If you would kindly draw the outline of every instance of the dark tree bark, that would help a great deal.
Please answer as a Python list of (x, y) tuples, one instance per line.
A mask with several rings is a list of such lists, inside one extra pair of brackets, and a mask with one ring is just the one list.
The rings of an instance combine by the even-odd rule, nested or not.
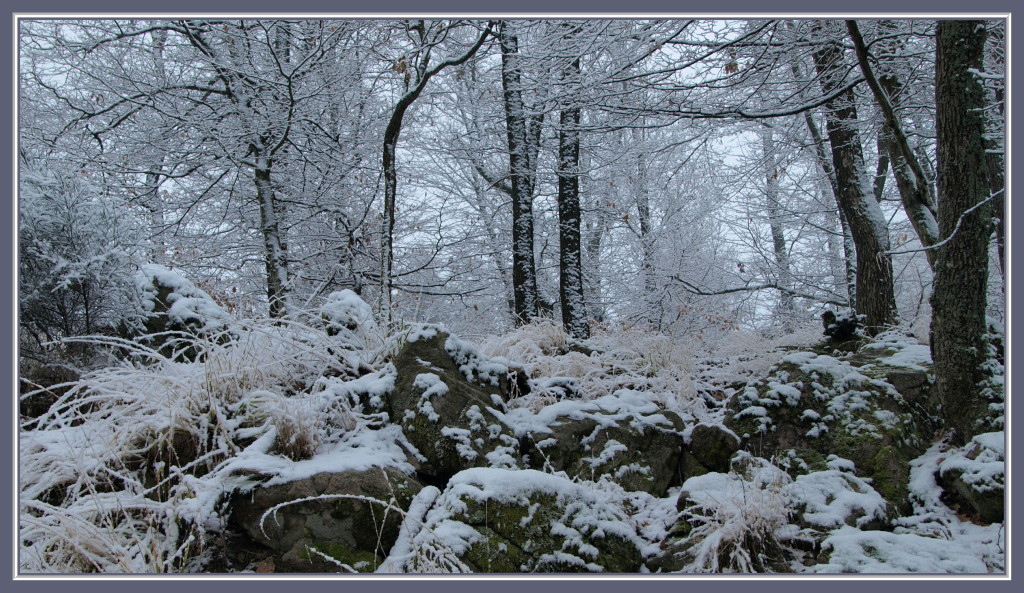
[(937, 250), (932, 305), (931, 343), (935, 374), (934, 393), (942, 407), (942, 415), (957, 442), (965, 442), (980, 431), (977, 422), (987, 406), (980, 385), (984, 377), (982, 364), (987, 358), (985, 317), (988, 274), (988, 247), (992, 228), (984, 142), (984, 121), (985, 91), (973, 71), (981, 71), (986, 33), (983, 21), (943, 20), (938, 23), (936, 43), (936, 75), (935, 80), (937, 113), (939, 225), (942, 242)]
[[(560, 114), (559, 143), (558, 195), (560, 292), (562, 322), (567, 334), (578, 339), (589, 338), (589, 327), (584, 299), (580, 225), (581, 215), (579, 190), (580, 160), (580, 136), (581, 108), (571, 100), (563, 107)], [(562, 76), (567, 81), (579, 77), (580, 61), (577, 57)]]
[[(906, 134), (896, 113), (895, 103), (902, 90), (900, 81), (891, 68), (884, 70), (877, 78), (869, 61), (868, 51), (856, 21), (847, 20), (847, 26), (855, 48), (861, 70), (883, 115), (885, 124), (883, 143), (892, 163), (892, 169), (905, 211), (924, 247), (932, 247), (938, 240), (938, 231), (935, 212), (935, 203), (932, 185), (924, 174), (924, 170), (911, 148)], [(935, 252), (929, 249), (925, 251), (929, 265), (934, 267)]]
[[(850, 228), (857, 254), (856, 313), (865, 315), (864, 328), (873, 335), (896, 322), (896, 313), (891, 256), (887, 253), (890, 248), (886, 221), (878, 204), (868, 192), (870, 185), (864, 181), (865, 167), (861, 142), (857, 127), (857, 113), (854, 93), (851, 88), (826, 104), (827, 130), (832, 150), (832, 161), (837, 183), (837, 201)], [(812, 53), (823, 91), (827, 95), (837, 92), (843, 85), (847, 70), (840, 45), (833, 39), (827, 39)]]
[[(528, 323), (538, 315), (538, 294), (534, 254), (533, 195), (533, 175), (531, 169), (531, 161), (535, 161), (536, 150), (531, 151), (531, 118), (527, 115), (522, 95), (521, 66), (517, 36), (509, 30), (507, 21), (499, 21), (497, 32), (502, 53), (502, 85), (505, 111), (511, 182), (513, 282), (515, 321), (520, 325)], [(539, 121), (535, 132), (539, 139)]]

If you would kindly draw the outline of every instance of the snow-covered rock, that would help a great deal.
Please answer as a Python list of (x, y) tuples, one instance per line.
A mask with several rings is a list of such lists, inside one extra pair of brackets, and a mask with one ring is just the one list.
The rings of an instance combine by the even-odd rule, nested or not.
[(1004, 491), (1005, 487), (1005, 432), (999, 431), (977, 435), (966, 446), (951, 450), (948, 455), (939, 465), (940, 480), (953, 495), (962, 510), (976, 514), (981, 521), (990, 523), (1004, 521), (1005, 505)]
[(413, 541), (419, 549), (438, 549), (459, 558), (466, 568), (475, 572), (636, 572), (641, 566), (643, 541), (637, 534), (621, 498), (622, 492), (613, 488), (595, 488), (592, 483), (579, 483), (560, 476), (537, 471), (474, 467), (455, 475), (426, 517), (423, 528)]
[(420, 472), (441, 482), (463, 469), (474, 467), (513, 467), (519, 465), (519, 439), (502, 418), (509, 387), (508, 366), (483, 356), (471, 345), (437, 328), (424, 326), (410, 329), (406, 342), (393, 361), (397, 374), (393, 391), (385, 398), (384, 407), (393, 422), (401, 426), (409, 444), (416, 449), (411, 453)]
[(525, 409), (512, 410), (506, 418), (526, 442), (525, 453), (529, 467), (550, 472), (563, 472), (571, 478), (594, 480), (604, 476), (628, 490), (645, 492), (663, 497), (670, 486), (681, 483), (680, 462), (683, 451), (683, 420), (675, 413), (662, 409), (652, 402), (649, 395), (631, 390), (621, 390), (613, 394), (588, 401), (568, 400), (549, 405), (534, 414)]
[(184, 356), (187, 360), (196, 357), (196, 350), (189, 345), (190, 338), (202, 336), (219, 340), (224, 339), (232, 322), (231, 316), (208, 294), (179, 272), (157, 264), (142, 265), (136, 277), (136, 285), (142, 296), (143, 307), (146, 312), (145, 333), (144, 340), (160, 350), (165, 356)]
[[(909, 511), (907, 484), (909, 477), (908, 461), (921, 454), (927, 446), (932, 429), (929, 415), (917, 389), (927, 384), (924, 358), (919, 346), (905, 342), (872, 342), (853, 355), (830, 355), (814, 351), (798, 351), (789, 354), (762, 379), (749, 384), (730, 401), (726, 425), (743, 439), (743, 448), (765, 458), (776, 456), (795, 474), (827, 469), (825, 460), (832, 455), (851, 460), (858, 475), (872, 479), (873, 485), (890, 503)], [(915, 385), (914, 400), (906, 398), (887, 378), (896, 371), (902, 378), (901, 385)], [(903, 375), (909, 373), (918, 375), (913, 381)]]

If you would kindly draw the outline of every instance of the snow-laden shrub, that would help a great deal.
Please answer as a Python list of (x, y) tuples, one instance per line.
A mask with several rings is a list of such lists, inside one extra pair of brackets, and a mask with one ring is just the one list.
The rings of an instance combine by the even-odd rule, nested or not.
[(23, 549), (22, 571), (30, 572), (167, 572), (181, 570), (200, 541), (205, 524), (181, 516), (183, 499), (191, 497), (188, 476), (202, 475), (238, 450), (232, 434), (236, 427), (226, 403), (205, 390), (202, 365), (175, 363), (135, 345), (134, 356), (148, 355), (156, 361), (146, 366), (135, 363), (90, 372), (74, 385), (48, 411), (20, 434), (20, 533)]
[(275, 429), (275, 442), (271, 451), (295, 460), (307, 459), (312, 457), (322, 440), (323, 423), (317, 410), (312, 401), (302, 396), (290, 397), (267, 391), (259, 391), (248, 394), (247, 401), (250, 408), (250, 421), (254, 418), (265, 417)]
[(688, 501), (682, 516), (692, 526), (688, 536), (692, 545), (685, 551), (688, 562), (683, 572), (711, 573), (724, 572), (742, 573), (769, 572), (785, 566), (785, 535), (790, 532), (789, 511), (784, 490), (791, 480), (787, 473), (765, 460), (742, 453), (734, 461), (733, 470), (728, 473), (710, 473), (688, 479), (683, 485), (681, 495)]

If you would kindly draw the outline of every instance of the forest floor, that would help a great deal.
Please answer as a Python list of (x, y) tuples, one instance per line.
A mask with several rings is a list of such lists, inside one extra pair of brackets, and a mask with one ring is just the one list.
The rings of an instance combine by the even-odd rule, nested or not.
[[(167, 354), (155, 345), (100, 338), (92, 343), (119, 351), (121, 362), (93, 369), (71, 383), (23, 391), (23, 401), (49, 394), (54, 400), (44, 413), (22, 417), (19, 443), (20, 573), (262, 572), (267, 567), (254, 556), (248, 564), (224, 565), (222, 547), (234, 528), (231, 509), (239, 494), (342, 472), (394, 471), (404, 479), (425, 476), (431, 462), (417, 452), (409, 423), (417, 413), (436, 415), (428, 392), (444, 395), (450, 385), (417, 375), (415, 385), (427, 395), (405, 419), (389, 418), (385, 401), (403, 380), (394, 363), (403, 347), (445, 330), (437, 326), (415, 326), (384, 336), (360, 300), (340, 299), (324, 314), (305, 323), (231, 322), (229, 339), (204, 339), (194, 359)], [(474, 551), (491, 535), (468, 518), (473, 503), (525, 505), (519, 520), (525, 531), (551, 498), (560, 513), (544, 529), (561, 535), (549, 553), (530, 556), (530, 542), (513, 542), (523, 551), (522, 569), (699, 573), (718, 572), (865, 573), (1001, 573), (1005, 571), (1005, 526), (953, 504), (940, 478), (949, 466), (982, 491), (1004, 488), (1004, 433), (997, 427), (963, 448), (950, 447), (939, 435), (920, 445), (909, 467), (902, 508), (881, 496), (862, 469), (840, 455), (827, 455), (816, 467), (795, 472), (783, 454), (763, 458), (741, 449), (721, 471), (700, 470), (652, 493), (631, 487), (621, 478), (628, 466), (597, 475), (629, 446), (611, 439), (587, 458), (592, 476), (516, 458), (515, 447), (480, 449), (483, 439), (463, 439), (459, 455), (473, 463), (436, 484), (419, 484), (416, 496), (385, 501), (400, 517), (390, 544), (356, 562), (330, 561), (342, 572), (456, 572), (482, 569)], [(736, 407), (743, 397), (792, 396), (794, 382), (774, 382), (784, 361), (816, 361), (818, 373), (837, 375), (857, 353), (822, 355), (820, 327), (769, 340), (753, 332), (734, 332), (710, 352), (698, 352), (663, 335), (621, 328), (598, 332), (584, 344), (572, 341), (552, 322), (540, 322), (474, 345), (451, 336), (445, 347), (467, 377), (516, 371), (529, 378), (525, 395), (509, 384), (490, 413), (502, 431), (518, 437), (553, 434), (565, 418), (646, 429), (673, 415), (682, 423), (670, 431), (688, 440), (696, 425), (714, 426), (747, 444), (751, 437), (727, 428), (739, 409), (754, 416), (762, 406)], [(903, 333), (860, 346), (859, 352), (884, 346), (886, 366), (924, 372), (931, 366), (927, 347)], [(629, 544), (633, 565), (600, 546), (611, 541), (609, 533)], [(832, 403), (862, 392), (852, 387), (827, 396)], [(265, 511), (259, 530), (285, 505)], [(772, 391), (751, 392), (760, 380)], [(895, 416), (877, 411), (880, 424)], [(443, 433), (457, 440), (460, 428)]]

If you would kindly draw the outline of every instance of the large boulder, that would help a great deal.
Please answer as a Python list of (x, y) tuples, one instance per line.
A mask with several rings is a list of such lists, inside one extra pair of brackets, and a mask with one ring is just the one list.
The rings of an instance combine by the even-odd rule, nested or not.
[(374, 318), (372, 308), (352, 290), (346, 289), (328, 294), (320, 308), (320, 317), (327, 333), (331, 338), (334, 354), (346, 360), (350, 368), (370, 370), (370, 358), (375, 346), (379, 345), (379, 331)]
[(392, 361), (398, 373), (395, 384), (384, 405), (392, 421), (401, 426), (409, 443), (417, 450), (413, 462), (427, 479), (441, 485), (451, 476), (466, 468), (486, 466), (513, 467), (519, 464), (519, 440), (502, 418), (510, 386), (508, 365), (484, 357), (471, 345), (435, 327), (423, 326), (411, 329), (404, 345)]
[[(839, 358), (816, 352), (796, 352), (788, 355), (763, 379), (749, 384), (730, 401), (725, 425), (742, 438), (744, 449), (758, 456), (778, 459), (794, 474), (826, 469), (826, 460), (830, 454), (850, 460), (860, 476), (870, 478), (875, 488), (899, 510), (909, 512), (909, 461), (922, 453), (930, 439), (933, 428), (924, 402), (927, 380), (921, 347), (906, 347), (898, 351), (888, 348), (867, 347), (850, 356)], [(911, 401), (889, 382), (890, 375), (902, 386), (911, 387)]]
[(575, 482), (566, 478), (533, 470), (513, 470), (493, 468), (477, 468), (464, 471), (454, 476), (432, 509), (427, 513), (424, 525), (413, 541), (417, 549), (455, 555), (470, 571), (494, 573), (546, 572), (636, 572), (642, 565), (642, 542), (614, 490), (594, 488), (592, 484)]
[(563, 401), (547, 406), (528, 419), (521, 418), (524, 411), (516, 410), (519, 414), (510, 414), (525, 435), (527, 460), (530, 468), (551, 472), (563, 472), (573, 479), (596, 480), (604, 476), (628, 490), (647, 492), (656, 496), (664, 496), (670, 486), (681, 483), (680, 464), (683, 448), (683, 421), (677, 414), (661, 409), (644, 393), (621, 389), (614, 394), (589, 401)]
[(344, 565), (361, 572), (371, 572), (379, 566), (396, 540), (403, 513), (422, 486), (415, 480), (392, 468), (377, 467), (362, 471), (323, 472), (309, 477), (275, 485), (258, 487), (251, 491), (234, 495), (231, 505), (233, 522), (252, 542), (268, 547), (271, 551), (264, 563), (277, 572), (348, 572)]

